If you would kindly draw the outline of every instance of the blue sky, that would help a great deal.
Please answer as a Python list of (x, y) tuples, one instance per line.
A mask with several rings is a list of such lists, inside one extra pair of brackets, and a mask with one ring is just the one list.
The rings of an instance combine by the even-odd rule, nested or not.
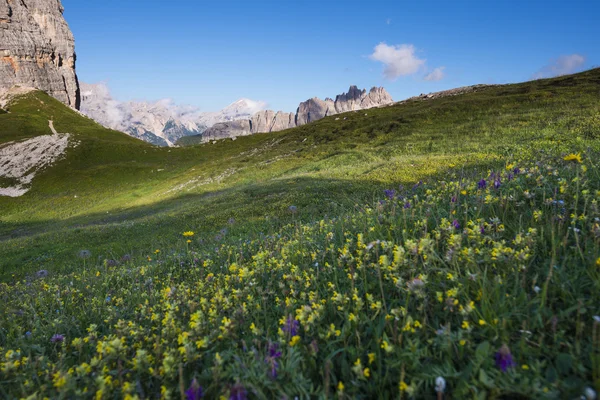
[(171, 98), (177, 103), (195, 105), (206, 111), (215, 111), (242, 97), (266, 101), (272, 109), (294, 111), (299, 102), (311, 97), (334, 97), (354, 84), (360, 87), (384, 86), (398, 100), (423, 93), (478, 83), (504, 83), (528, 80), (535, 76), (548, 76), (600, 65), (600, 0), (487, 0), (305, 1), (160, 0), (62, 0), (67, 21), (75, 35), (79, 79), (88, 83), (106, 81), (117, 100), (152, 100)]

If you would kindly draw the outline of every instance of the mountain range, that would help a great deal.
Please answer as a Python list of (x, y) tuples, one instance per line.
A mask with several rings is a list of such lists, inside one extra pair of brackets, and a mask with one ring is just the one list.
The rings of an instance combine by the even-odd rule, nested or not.
[(81, 83), (81, 90), (82, 101), (81, 106), (81, 112), (106, 127), (124, 132), (132, 136), (159, 146), (173, 146), (178, 139), (187, 136), (200, 134), (210, 127), (217, 123), (251, 117), (255, 113), (266, 108), (266, 103), (243, 98), (238, 100), (218, 112), (204, 112), (195, 107), (175, 104), (171, 99), (165, 99), (153, 102), (135, 101), (122, 102), (115, 100), (111, 95), (108, 87), (105, 83), (91, 84)]

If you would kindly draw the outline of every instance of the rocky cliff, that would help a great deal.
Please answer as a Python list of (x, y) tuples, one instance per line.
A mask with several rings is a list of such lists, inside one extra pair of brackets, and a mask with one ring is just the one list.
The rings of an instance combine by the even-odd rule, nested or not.
[(78, 109), (80, 104), (80, 91), (75, 69), (76, 57), (74, 47), (74, 38), (63, 16), (63, 9), (60, 0), (0, 0), (0, 91), (4, 91), (15, 85), (25, 86), (40, 89), (68, 105)]
[(335, 100), (328, 98), (322, 100), (316, 97), (300, 103), (296, 113), (275, 112), (270, 110), (261, 111), (253, 115), (250, 119), (216, 124), (202, 133), (202, 141), (206, 142), (212, 140), (237, 137), (258, 133), (273, 132), (291, 128), (313, 122), (325, 117), (345, 112), (366, 109), (385, 105), (393, 103), (393, 99), (383, 87), (373, 87), (370, 91), (360, 90), (355, 86), (351, 86), (348, 92), (338, 95)]

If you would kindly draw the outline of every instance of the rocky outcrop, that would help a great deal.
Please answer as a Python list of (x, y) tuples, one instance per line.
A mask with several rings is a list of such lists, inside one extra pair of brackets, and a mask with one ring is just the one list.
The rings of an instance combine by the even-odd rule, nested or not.
[(76, 57), (74, 47), (74, 38), (63, 16), (63, 9), (60, 0), (0, 0), (0, 90), (6, 90), (15, 85), (33, 87), (44, 91), (66, 104), (78, 109), (80, 102), (80, 93), (75, 68)]
[(214, 125), (208, 129), (202, 134), (203, 142), (228, 138), (240, 136), (246, 136), (252, 134), (251, 125), (250, 120), (240, 120), (228, 122), (218, 123)]
[(438, 92), (434, 92), (427, 94), (420, 94), (419, 96), (415, 96), (399, 102), (396, 104), (405, 104), (403, 103), (419, 100), (429, 100), (460, 95), (468, 93), (476, 92), (490, 87), (499, 86), (495, 84), (478, 84), (476, 85), (456, 88), (448, 90)]
[(373, 87), (370, 91), (360, 90), (355, 86), (351, 86), (348, 92), (337, 96), (335, 101), (329, 97), (323, 100), (316, 97), (300, 103), (296, 113), (275, 112), (270, 110), (261, 111), (253, 115), (250, 119), (216, 124), (202, 133), (202, 141), (206, 142), (212, 140), (242, 136), (258, 133), (273, 132), (304, 125), (326, 117), (344, 112), (353, 111), (377, 107), (393, 103), (393, 99), (383, 87)]

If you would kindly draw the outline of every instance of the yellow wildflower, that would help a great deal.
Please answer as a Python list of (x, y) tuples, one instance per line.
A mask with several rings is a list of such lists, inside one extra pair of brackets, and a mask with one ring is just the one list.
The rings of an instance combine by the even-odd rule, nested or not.
[(578, 154), (571, 153), (563, 158), (564, 161), (572, 161), (577, 163), (581, 163), (582, 162), (581, 153), (576, 153)]
[(399, 390), (402, 392), (406, 391), (408, 389), (408, 385), (403, 381), (402, 380), (399, 384)]
[(298, 335), (296, 335), (292, 337), (289, 343), (290, 346), (294, 346), (300, 342), (301, 340), (300, 336)]
[(368, 360), (369, 364), (371, 364), (375, 361), (376, 357), (375, 353), (369, 353), (368, 356)]

